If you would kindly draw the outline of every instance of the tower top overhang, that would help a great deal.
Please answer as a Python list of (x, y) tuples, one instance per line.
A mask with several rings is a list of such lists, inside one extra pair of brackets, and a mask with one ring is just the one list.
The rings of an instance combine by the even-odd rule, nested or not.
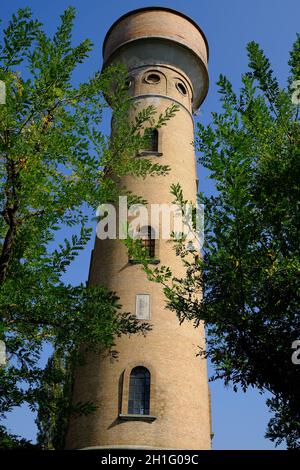
[(209, 80), (207, 68), (208, 60), (208, 45), (206, 37), (198, 25), (191, 19), (178, 11), (161, 7), (151, 7), (134, 10), (124, 15), (115, 22), (107, 32), (103, 45), (103, 68), (113, 63), (122, 63), (130, 70), (138, 67), (164, 65), (181, 69), (189, 78), (193, 87), (193, 108), (197, 109), (205, 98), (207, 93)]

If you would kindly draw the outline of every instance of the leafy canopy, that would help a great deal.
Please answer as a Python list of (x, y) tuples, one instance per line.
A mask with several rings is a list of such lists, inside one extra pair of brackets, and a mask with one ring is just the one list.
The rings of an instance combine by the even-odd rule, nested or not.
[[(168, 167), (132, 157), (145, 143), (144, 128), (164, 126), (176, 110), (174, 106), (158, 117), (154, 108), (150, 107), (135, 115), (134, 120), (129, 119), (134, 105), (129, 98), (126, 86), (127, 71), (121, 66), (111, 67), (102, 73), (96, 72), (82, 83), (74, 84), (73, 74), (79, 64), (83, 64), (93, 47), (89, 39), (73, 46), (72, 33), (75, 11), (71, 6), (62, 14), (60, 23), (53, 37), (46, 34), (41, 23), (32, 17), (31, 11), (27, 8), (19, 10), (12, 18), (4, 32), (0, 48), (0, 78), (6, 89), (6, 103), (0, 105), (0, 303), (1, 321), (0, 339), (5, 341), (8, 360), (6, 366), (0, 368), (1, 383), (0, 414), (5, 413), (27, 401), (33, 411), (39, 407), (44, 421), (40, 423), (40, 428), (52, 426), (46, 421), (57, 408), (55, 389), (65, 402), (64, 406), (70, 414), (70, 397), (63, 396), (64, 376), (67, 382), (73, 374), (69, 372), (77, 346), (83, 343), (90, 348), (113, 350), (114, 338), (121, 334), (146, 333), (150, 326), (139, 322), (130, 313), (122, 312), (117, 296), (100, 286), (72, 286), (63, 281), (74, 259), (85, 246), (91, 235), (89, 210), (95, 211), (99, 204), (115, 201), (120, 193), (118, 178), (125, 174), (142, 178), (148, 175), (166, 174)], [(108, 138), (102, 131), (103, 114), (107, 107), (107, 98), (113, 111), (113, 134)], [(46, 342), (55, 349), (55, 357), (49, 360), (46, 370), (40, 365), (40, 357)], [(71, 233), (70, 237), (59, 243), (65, 233)], [(138, 197), (128, 194), (130, 202)]]
[[(299, 339), (300, 324), (299, 307), (299, 283), (300, 263), (299, 259), (300, 141), (299, 110), (300, 98), (299, 82), (300, 74), (300, 37), (298, 36), (290, 55), (290, 72), (287, 88), (281, 88), (263, 52), (255, 42), (248, 43), (249, 70), (242, 75), (242, 88), (237, 95), (228, 79), (221, 75), (218, 82), (222, 108), (221, 112), (212, 114), (212, 123), (206, 126), (198, 123), (195, 144), (201, 154), (200, 161), (210, 172), (210, 177), (216, 184), (216, 194), (211, 196), (200, 194), (200, 200), (205, 206), (205, 242), (201, 259), (195, 251), (192, 259), (182, 243), (176, 243), (175, 248), (186, 266), (186, 277), (178, 280), (167, 266), (153, 270), (146, 267), (150, 279), (163, 284), (170, 308), (176, 312), (180, 321), (191, 320), (197, 325), (203, 320), (207, 327), (207, 350), (200, 353), (209, 357), (215, 367), (214, 379), (222, 379), (225, 384), (232, 384), (236, 391), (239, 385), (244, 391), (250, 386), (272, 393), (267, 403), (273, 414), (265, 436), (278, 444), (285, 440), (288, 448), (300, 448), (300, 398), (299, 394), (300, 368), (291, 361), (293, 341)], [(173, 186), (172, 191), (178, 204), (184, 203), (180, 186)], [(201, 291), (204, 295), (202, 300), (197, 296)]]

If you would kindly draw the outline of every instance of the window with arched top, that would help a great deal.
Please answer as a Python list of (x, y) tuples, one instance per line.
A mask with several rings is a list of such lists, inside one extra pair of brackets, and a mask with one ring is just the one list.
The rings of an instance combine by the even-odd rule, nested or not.
[(146, 148), (144, 150), (152, 152), (158, 152), (158, 131), (157, 129), (147, 128), (145, 131), (146, 144)]
[(142, 226), (140, 230), (139, 235), (140, 241), (141, 239), (143, 249), (145, 250), (146, 254), (149, 258), (154, 258), (155, 256), (155, 234), (154, 229), (150, 226)]
[(150, 373), (148, 369), (142, 366), (138, 366), (133, 368), (130, 375), (129, 384), (128, 410), (128, 414), (149, 415), (150, 409)]

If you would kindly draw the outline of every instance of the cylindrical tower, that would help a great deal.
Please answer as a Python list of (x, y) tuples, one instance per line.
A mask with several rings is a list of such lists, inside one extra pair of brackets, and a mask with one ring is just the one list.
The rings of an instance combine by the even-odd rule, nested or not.
[[(91, 401), (98, 406), (97, 411), (85, 417), (72, 419), (67, 438), (67, 448), (118, 448), (209, 449), (211, 439), (209, 394), (205, 359), (197, 357), (198, 345), (204, 346), (204, 330), (202, 326), (196, 329), (186, 321), (180, 326), (176, 314), (165, 308), (165, 299), (160, 285), (148, 281), (140, 266), (129, 261), (126, 248), (121, 240), (96, 240), (91, 265), (89, 283), (101, 283), (118, 294), (124, 311), (135, 312), (139, 319), (151, 322), (152, 330), (144, 337), (140, 335), (124, 336), (117, 340), (118, 360), (112, 360), (108, 357), (90, 354), (84, 365), (77, 370), (74, 391), (74, 401)], [(208, 49), (204, 34), (193, 21), (181, 13), (169, 9), (156, 7), (136, 10), (120, 18), (108, 31), (103, 46), (104, 66), (120, 62), (126, 65), (129, 71), (129, 92), (137, 104), (136, 112), (152, 104), (160, 114), (173, 103), (179, 104), (179, 110), (173, 118), (153, 136), (149, 150), (132, 158), (149, 158), (172, 168), (167, 176), (148, 177), (144, 180), (124, 177), (121, 183), (135, 194), (140, 195), (150, 204), (172, 203), (173, 198), (170, 194), (170, 184), (180, 182), (186, 200), (196, 201), (197, 183), (195, 155), (192, 143), (194, 138), (192, 111), (198, 108), (206, 95), (208, 87), (207, 61)], [(148, 246), (157, 263), (169, 266), (178, 275), (183, 274), (182, 262), (168, 242), (160, 238)]]

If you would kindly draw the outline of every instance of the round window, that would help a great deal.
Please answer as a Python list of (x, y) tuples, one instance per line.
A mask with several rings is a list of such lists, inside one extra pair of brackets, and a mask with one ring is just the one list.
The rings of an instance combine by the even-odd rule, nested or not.
[(156, 73), (150, 73), (146, 76), (145, 80), (146, 82), (151, 84), (155, 84), (160, 82), (160, 76)]
[(179, 82), (177, 82), (176, 85), (176, 87), (178, 90), (182, 95), (186, 95), (187, 94), (187, 90), (183, 83)]
[(128, 89), (130, 88), (133, 82), (132, 78), (128, 78), (125, 83), (125, 87)]

